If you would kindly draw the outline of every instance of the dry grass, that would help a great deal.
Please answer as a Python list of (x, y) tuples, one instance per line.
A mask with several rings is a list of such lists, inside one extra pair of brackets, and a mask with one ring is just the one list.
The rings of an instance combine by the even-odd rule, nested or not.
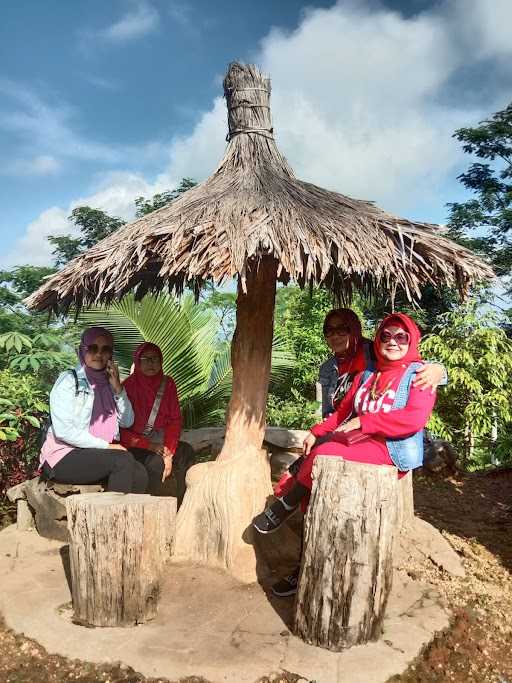
[(400, 287), (412, 300), (419, 297), (421, 285), (427, 283), (455, 285), (464, 290), (473, 282), (494, 277), (490, 267), (471, 252), (444, 237), (437, 226), (413, 222), (390, 215), (367, 201), (357, 200), (297, 179), (276, 145), (273, 135), (270, 108), (270, 82), (255, 66), (232, 63), (223, 84), (228, 108), (229, 143), (224, 156), (212, 176), (168, 205), (124, 227), (89, 250), (51, 278), (26, 301), (30, 308), (66, 310), (70, 307), (115, 300), (134, 289), (139, 299), (147, 292), (168, 288), (180, 293), (186, 285), (198, 290), (207, 278), (217, 283), (239, 276), (244, 281), (247, 264), (269, 254), (279, 261), (278, 279), (286, 284), (291, 278), (300, 285), (323, 284), (339, 296), (350, 295), (353, 286), (370, 293), (376, 287), (387, 289), (392, 295)]

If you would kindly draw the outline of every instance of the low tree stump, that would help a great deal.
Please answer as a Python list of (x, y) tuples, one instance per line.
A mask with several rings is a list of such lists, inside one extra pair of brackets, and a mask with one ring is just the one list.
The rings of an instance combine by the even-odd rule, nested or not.
[(397, 532), (399, 497), (397, 470), (393, 467), (375, 466), (345, 461), (341, 458), (317, 456), (313, 469), (313, 489), (305, 521), (304, 552), (295, 609), (294, 632), (307, 643), (336, 651), (378, 638), (381, 633), (385, 609), (392, 584), (393, 565), (392, 561), (394, 536)]
[(155, 617), (159, 600), (161, 576), (165, 565), (171, 554), (175, 530), (176, 502), (174, 498), (109, 492), (109, 493), (76, 495), (67, 499), (66, 503), (70, 545), (70, 556), (74, 618), (77, 623), (94, 626), (129, 626), (145, 622)]

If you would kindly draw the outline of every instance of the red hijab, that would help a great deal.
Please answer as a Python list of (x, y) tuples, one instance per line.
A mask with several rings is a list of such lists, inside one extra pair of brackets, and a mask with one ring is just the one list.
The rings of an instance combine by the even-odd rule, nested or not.
[[(421, 333), (417, 325), (407, 314), (398, 313), (389, 314), (380, 324), (375, 337), (374, 346), (375, 355), (377, 360), (377, 368), (380, 372), (395, 371), (398, 369), (405, 369), (413, 362), (422, 360), (418, 347), (421, 339)], [(380, 335), (383, 330), (392, 326), (397, 326), (409, 333), (410, 337), (409, 347), (405, 356), (398, 360), (390, 360), (383, 357), (380, 350)]]
[[(137, 433), (142, 434), (147, 424), (154, 402), (157, 393), (164, 376), (162, 368), (155, 376), (147, 376), (142, 372), (140, 358), (145, 352), (152, 351), (158, 353), (161, 365), (163, 361), (162, 352), (158, 346), (149, 342), (145, 342), (138, 346), (134, 353), (134, 372), (123, 382), (134, 411), (135, 419), (131, 429)], [(170, 379), (166, 387), (154, 425), (154, 429), (164, 429), (170, 424), (172, 417), (172, 406), (167, 398), (172, 383)]]

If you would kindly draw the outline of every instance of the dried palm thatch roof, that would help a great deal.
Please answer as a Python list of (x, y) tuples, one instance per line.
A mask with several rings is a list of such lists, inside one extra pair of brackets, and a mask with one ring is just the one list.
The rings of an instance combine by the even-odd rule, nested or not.
[(445, 238), (435, 225), (414, 222), (388, 214), (368, 201), (357, 200), (297, 179), (275, 143), (270, 114), (270, 82), (255, 66), (232, 63), (223, 82), (228, 111), (228, 145), (224, 156), (213, 175), (168, 205), (125, 226), (78, 257), (50, 279), (26, 301), (34, 309), (66, 310), (71, 305), (80, 306), (117, 299), (133, 289), (140, 298), (147, 292), (168, 288), (181, 292), (185, 286), (199, 287), (209, 277), (217, 283), (238, 276), (244, 281), (246, 264), (265, 255), (272, 254), (279, 262), (278, 279), (285, 283), (292, 279), (301, 284), (323, 284), (338, 294), (350, 294), (353, 286), (368, 290), (379, 286), (392, 292), (401, 287), (412, 300), (420, 296), (420, 285), (428, 283), (456, 285), (463, 290), (473, 282), (494, 277), (490, 267), (470, 251)]

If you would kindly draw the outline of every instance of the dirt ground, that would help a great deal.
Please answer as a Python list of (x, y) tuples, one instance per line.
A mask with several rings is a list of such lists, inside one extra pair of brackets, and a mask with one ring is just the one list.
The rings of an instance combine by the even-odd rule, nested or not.
[[(440, 529), (464, 560), (467, 576), (463, 579), (450, 577), (430, 565), (410, 566), (412, 577), (426, 579), (435, 584), (444, 601), (454, 613), (451, 627), (437, 636), (405, 673), (390, 680), (394, 683), (443, 683), (448, 681), (458, 683), (475, 682), (512, 683), (512, 469), (486, 474), (465, 475), (459, 478), (435, 479), (419, 476), (415, 478), (415, 505), (417, 514)], [(69, 681), (84, 683), (170, 683), (165, 679), (147, 679), (127, 666), (98, 666), (49, 654), (35, 642), (13, 633), (0, 622), (0, 682), (5, 683), (61, 683)], [(292, 674), (285, 674), (264, 679), (260, 683), (297, 683), (304, 680)], [(209, 683), (200, 677), (183, 679), (178, 683)], [(3, 509), (0, 513), (0, 524), (8, 522), (11, 512)]]

